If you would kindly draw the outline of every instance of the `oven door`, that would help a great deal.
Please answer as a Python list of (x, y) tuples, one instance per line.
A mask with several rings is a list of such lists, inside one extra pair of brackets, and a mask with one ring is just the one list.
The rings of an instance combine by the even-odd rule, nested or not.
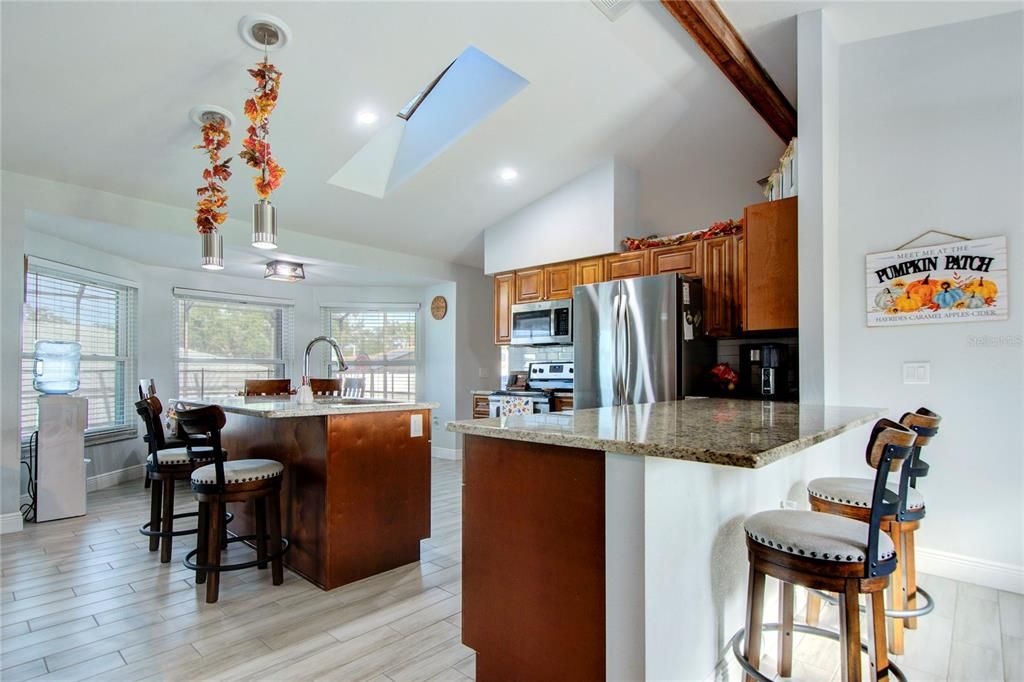
[(571, 344), (572, 340), (571, 331), (572, 322), (571, 307), (571, 300), (562, 300), (558, 301), (520, 304), (513, 305), (511, 310), (512, 326), (511, 345), (538, 345)]

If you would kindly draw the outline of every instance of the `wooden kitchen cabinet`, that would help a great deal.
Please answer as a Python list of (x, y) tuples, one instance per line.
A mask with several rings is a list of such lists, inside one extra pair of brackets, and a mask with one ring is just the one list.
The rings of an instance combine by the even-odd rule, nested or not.
[(744, 279), (740, 286), (743, 293), (742, 318), (744, 331), (759, 331), (793, 329), (798, 328), (797, 245), (797, 197), (761, 203), (746, 207), (744, 214), (745, 238), (739, 270)]
[(704, 314), (705, 334), (720, 337), (733, 335), (737, 332), (738, 310), (737, 285), (738, 235), (730, 235), (703, 241), (703, 278)]
[(474, 419), (483, 418), (487, 418), (490, 416), (489, 411), (489, 395), (473, 394), (473, 409), (472, 414)]
[(671, 273), (678, 273), (688, 276), (697, 277), (701, 276), (702, 270), (703, 250), (701, 241), (694, 241), (678, 245), (653, 249), (651, 253), (651, 275)]
[(588, 285), (605, 281), (604, 272), (604, 257), (596, 257), (575, 261), (575, 286)]
[(516, 277), (514, 272), (498, 273), (494, 277), (494, 336), (496, 344), (509, 344), (511, 339), (511, 309), (514, 299), (514, 290)]
[(573, 406), (573, 397), (570, 395), (555, 395), (553, 398), (552, 412), (561, 412), (565, 410), (572, 410)]
[(523, 303), (541, 301), (544, 297), (544, 268), (539, 267), (515, 271), (515, 303)]
[(650, 275), (650, 250), (645, 250), (606, 255), (604, 259), (605, 280), (608, 281)]
[(554, 300), (572, 298), (575, 282), (576, 268), (573, 262), (558, 264), (543, 267), (544, 288), (544, 300)]

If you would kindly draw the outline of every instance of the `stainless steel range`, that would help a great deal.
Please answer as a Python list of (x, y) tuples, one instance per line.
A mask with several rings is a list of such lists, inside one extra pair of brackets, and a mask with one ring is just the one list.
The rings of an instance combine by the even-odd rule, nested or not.
[(550, 412), (554, 393), (558, 391), (573, 391), (574, 368), (572, 362), (535, 362), (530, 364), (526, 390), (505, 390), (492, 393), (489, 398), (489, 413), (492, 418), (512, 415)]

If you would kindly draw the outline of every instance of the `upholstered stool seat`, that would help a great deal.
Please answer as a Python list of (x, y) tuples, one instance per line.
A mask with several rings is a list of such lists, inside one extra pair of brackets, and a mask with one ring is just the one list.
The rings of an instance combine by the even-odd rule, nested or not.
[[(831, 502), (865, 508), (870, 508), (871, 504), (872, 489), (874, 481), (870, 479), (843, 477), (831, 477), (812, 480), (808, 485), (808, 492), (811, 496)], [(907, 488), (906, 506), (908, 510), (919, 510), (924, 508), (925, 504), (923, 496), (916, 488)], [(898, 483), (893, 482), (887, 486), (894, 494), (898, 494)]]
[[(226, 485), (269, 479), (282, 476), (284, 467), (280, 462), (274, 460), (260, 459), (245, 459), (239, 460), (227, 461), (223, 463), (224, 481)], [(216, 465), (211, 464), (195, 469), (191, 475), (192, 485), (217, 485)]]
[[(744, 529), (748, 537), (756, 542), (781, 551), (813, 559), (849, 563), (864, 563), (870, 527), (867, 523), (843, 517), (811, 511), (772, 510), (758, 513), (748, 518), (744, 524)], [(895, 556), (895, 548), (889, 536), (879, 534), (878, 561), (886, 561)]]
[[(191, 456), (187, 447), (176, 447), (160, 450), (155, 453), (157, 460), (160, 465), (174, 465), (187, 464), (198, 461), (210, 461), (213, 457), (213, 450), (209, 447), (192, 447)], [(147, 455), (147, 464), (153, 465), (154, 454)]]

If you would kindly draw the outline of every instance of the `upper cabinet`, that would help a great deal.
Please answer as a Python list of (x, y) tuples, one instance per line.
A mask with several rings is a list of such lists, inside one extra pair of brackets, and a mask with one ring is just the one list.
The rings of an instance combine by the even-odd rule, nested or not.
[(571, 298), (575, 284), (576, 270), (575, 264), (571, 262), (547, 266), (543, 268), (545, 300), (553, 300)]
[(511, 342), (511, 307), (514, 298), (515, 272), (495, 274), (494, 279), (494, 335), (496, 344), (506, 344)]
[(703, 314), (705, 333), (710, 336), (733, 336), (738, 330), (738, 322), (740, 318), (738, 307), (737, 286), (738, 239), (736, 235), (730, 235), (703, 241)]
[(604, 272), (606, 281), (651, 275), (650, 268), (650, 250), (645, 250), (611, 254), (604, 257)]
[(760, 331), (798, 328), (797, 249), (797, 197), (747, 206), (744, 213), (745, 233), (744, 247), (745, 262), (741, 270), (744, 274), (743, 331)]
[(604, 257), (596, 257), (575, 261), (575, 286), (579, 286), (597, 283), (605, 281), (604, 270)]
[(540, 267), (515, 271), (515, 303), (521, 303), (534, 302), (543, 300), (544, 294), (544, 269)]
[(693, 241), (678, 245), (659, 248), (651, 250), (651, 275), (677, 273), (693, 277), (701, 277), (703, 261), (702, 241)]

